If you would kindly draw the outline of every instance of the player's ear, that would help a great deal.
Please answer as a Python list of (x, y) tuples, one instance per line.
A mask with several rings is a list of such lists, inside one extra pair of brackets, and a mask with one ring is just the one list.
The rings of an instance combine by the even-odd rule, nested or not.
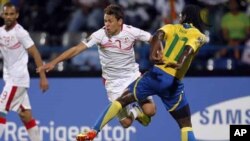
[(19, 16), (19, 13), (16, 14), (16, 20)]
[(118, 21), (119, 25), (122, 25), (123, 23), (123, 19), (119, 19)]

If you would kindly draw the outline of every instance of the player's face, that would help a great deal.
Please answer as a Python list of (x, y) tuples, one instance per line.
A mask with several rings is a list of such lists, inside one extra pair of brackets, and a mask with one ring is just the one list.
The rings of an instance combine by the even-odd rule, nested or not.
[(121, 30), (122, 22), (123, 24), (122, 19), (117, 20), (119, 19), (115, 19), (117, 18), (113, 15), (111, 15), (105, 14), (104, 17), (104, 22), (106, 30), (106, 32), (110, 35), (114, 35), (118, 34)]
[(16, 21), (18, 17), (18, 14), (14, 6), (10, 7), (4, 7), (3, 11), (2, 16), (4, 20), (6, 27), (10, 27), (14, 24), (15, 24)]

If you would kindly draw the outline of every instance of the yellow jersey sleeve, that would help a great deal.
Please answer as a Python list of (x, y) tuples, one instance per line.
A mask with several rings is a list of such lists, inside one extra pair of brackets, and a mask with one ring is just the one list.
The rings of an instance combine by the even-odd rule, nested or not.
[(192, 38), (189, 38), (188, 42), (185, 44), (188, 45), (193, 48), (194, 52), (196, 52), (205, 42), (206, 44), (206, 40), (207, 40), (205, 35), (204, 35), (200, 33), (194, 33), (196, 34), (191, 34), (190, 37)]

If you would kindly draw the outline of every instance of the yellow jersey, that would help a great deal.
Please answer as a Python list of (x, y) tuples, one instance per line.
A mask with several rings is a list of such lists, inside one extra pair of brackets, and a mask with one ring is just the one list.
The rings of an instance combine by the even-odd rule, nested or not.
[(163, 52), (163, 59), (165, 64), (169, 63), (170, 62), (177, 63), (178, 60), (184, 50), (184, 47), (187, 45), (193, 48), (194, 53), (189, 56), (185, 61), (181, 69), (177, 70), (173, 68), (167, 67), (164, 66), (166, 65), (156, 65), (156, 67), (158, 67), (167, 73), (181, 80), (185, 75), (193, 59), (198, 52), (199, 49), (206, 41), (207, 43), (206, 36), (203, 34), (196, 28), (191, 24), (174, 24), (176, 25), (171, 24), (167, 24), (158, 30), (162, 30), (165, 34), (164, 38), (165, 44)]

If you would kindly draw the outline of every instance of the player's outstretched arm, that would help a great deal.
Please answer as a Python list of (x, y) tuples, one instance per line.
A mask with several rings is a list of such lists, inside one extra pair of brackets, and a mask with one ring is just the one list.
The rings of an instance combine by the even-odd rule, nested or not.
[(83, 43), (82, 42), (78, 44), (79, 45), (74, 46), (69, 49), (65, 51), (53, 60), (46, 64), (41, 67), (39, 67), (37, 68), (37, 72), (39, 72), (43, 70), (46, 70), (44, 71), (48, 72), (54, 69), (55, 66), (60, 62), (71, 58), (77, 55), (87, 49), (87, 46)]
[[(28, 53), (33, 57), (37, 67), (41, 67), (43, 64), (40, 53), (39, 52), (35, 45), (32, 45), (31, 47), (27, 49)], [(48, 81), (47, 79), (44, 71), (40, 71), (39, 73), (40, 77), (40, 89), (44, 92), (49, 88)]]

